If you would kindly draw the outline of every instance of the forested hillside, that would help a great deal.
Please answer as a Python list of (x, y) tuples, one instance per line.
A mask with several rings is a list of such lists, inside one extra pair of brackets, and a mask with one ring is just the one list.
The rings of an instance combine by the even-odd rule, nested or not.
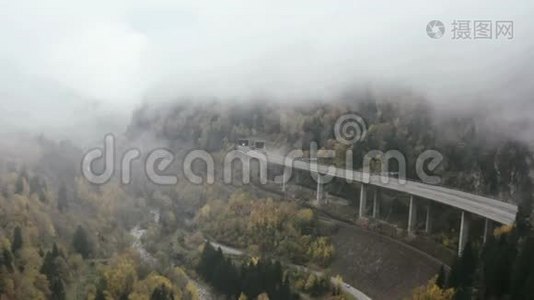
[[(329, 237), (331, 229), (322, 222), (316, 212), (299, 202), (284, 202), (243, 190), (240, 186), (195, 185), (181, 178), (175, 186), (159, 186), (151, 183), (140, 173), (134, 173), (134, 184), (120, 184), (117, 176), (104, 185), (93, 185), (81, 176), (80, 163), (84, 151), (70, 142), (53, 142), (41, 136), (27, 139), (25, 152), (4, 154), (0, 166), (0, 299), (200, 299), (210, 292), (232, 298), (267, 297), (274, 299), (290, 299), (304, 295), (319, 298), (341, 299), (345, 297), (326, 275), (322, 277), (313, 272), (291, 271), (294, 264), (317, 269), (328, 268), (337, 253)], [(416, 180), (414, 166), (416, 157), (426, 149), (440, 150), (445, 160), (436, 172), (443, 178), (442, 184), (520, 204), (517, 227), (494, 238), (483, 251), (473, 250), (473, 259), (480, 256), (476, 263), (458, 259), (448, 278), (428, 287), (453, 288), (455, 292), (500, 295), (511, 294), (515, 282), (498, 287), (491, 282), (503, 282), (495, 273), (506, 277), (521, 276), (521, 282), (530, 282), (530, 271), (516, 275), (515, 270), (529, 263), (531, 198), (530, 179), (531, 153), (527, 145), (511, 136), (491, 136), (491, 130), (479, 116), (450, 117), (438, 114), (422, 99), (415, 97), (399, 102), (369, 94), (345, 100), (299, 104), (237, 102), (221, 101), (144, 106), (136, 110), (126, 132), (118, 137), (118, 149), (167, 147), (180, 155), (191, 149), (205, 149), (219, 158), (242, 137), (259, 137), (275, 148), (308, 150), (311, 142), (316, 142), (320, 148), (336, 150), (335, 165), (345, 161), (344, 153), (350, 147), (336, 141), (333, 130), (337, 118), (346, 113), (358, 113), (366, 120), (368, 130), (366, 139), (352, 146), (354, 168), (361, 168), (364, 154), (371, 150), (399, 150), (407, 157), (408, 178)], [(205, 241), (214, 240), (245, 251), (249, 257), (227, 258)], [(258, 277), (274, 274), (271, 283), (257, 284)], [(206, 265), (213, 263), (224, 269), (212, 274)], [(221, 284), (221, 276), (231, 276)], [(517, 288), (528, 289), (528, 283)]]
[(352, 146), (354, 168), (361, 168), (364, 155), (372, 150), (399, 150), (406, 157), (408, 178), (415, 179), (415, 161), (418, 155), (429, 149), (438, 150), (445, 159), (436, 173), (442, 176), (442, 184), (471, 192), (495, 197), (503, 201), (518, 202), (514, 197), (519, 178), (526, 175), (531, 168), (532, 155), (528, 144), (493, 123), (480, 113), (465, 112), (461, 115), (447, 115), (434, 110), (431, 105), (419, 96), (399, 93), (398, 99), (369, 93), (326, 102), (313, 101), (297, 104), (275, 102), (271, 103), (219, 101), (200, 101), (195, 104), (170, 104), (153, 107), (143, 107), (137, 110), (127, 131), (128, 136), (134, 138), (149, 132), (176, 148), (199, 148), (214, 152), (223, 150), (236, 143), (240, 137), (260, 137), (277, 148), (287, 151), (294, 149), (309, 149), (311, 142), (316, 142), (319, 148), (336, 150), (336, 162), (342, 164), (345, 160), (344, 154), (347, 146), (336, 141), (334, 135), (334, 128), (337, 118), (346, 113), (356, 113), (362, 116), (368, 125), (366, 138)]
[(92, 186), (81, 177), (78, 170), (82, 151), (69, 143), (56, 144), (41, 137), (28, 142), (35, 154), (31, 160), (20, 161), (16, 155), (10, 154), (3, 157), (0, 169), (0, 252), (0, 299), (171, 299), (158, 294), (173, 295), (177, 299), (198, 299), (198, 289), (180, 267), (152, 265), (145, 261), (132, 246), (133, 239), (128, 231), (137, 223), (147, 218), (147, 200), (129, 195), (120, 185), (113, 183), (103, 186)]

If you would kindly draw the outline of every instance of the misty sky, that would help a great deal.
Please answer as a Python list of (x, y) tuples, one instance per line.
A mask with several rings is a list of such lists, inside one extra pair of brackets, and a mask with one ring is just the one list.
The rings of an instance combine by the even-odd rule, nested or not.
[[(400, 85), (412, 89), (440, 106), (447, 108), (477, 105), (489, 106), (510, 118), (532, 118), (534, 71), (534, 4), (529, 1), (354, 1), (89, 1), (23, 1), (4, 1), (0, 15), (0, 96), (0, 131), (26, 130), (45, 131), (67, 137), (77, 129), (97, 131), (120, 130), (127, 122), (130, 111), (143, 102), (166, 100), (185, 96), (233, 99), (267, 95), (285, 101), (309, 97), (327, 99), (352, 86), (383, 86)], [(454, 20), (514, 20), (514, 39), (452, 40), (450, 31)], [(446, 28), (445, 37), (431, 40), (426, 34), (426, 24), (433, 19), (442, 20)]]

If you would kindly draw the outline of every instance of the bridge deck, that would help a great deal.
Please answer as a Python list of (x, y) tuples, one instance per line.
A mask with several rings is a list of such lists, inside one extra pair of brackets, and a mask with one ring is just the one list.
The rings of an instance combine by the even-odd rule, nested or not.
[(248, 156), (259, 157), (266, 154), (268, 163), (289, 167), (296, 169), (333, 175), (338, 178), (372, 185), (387, 189), (401, 192), (438, 202), (447, 205), (487, 218), (502, 224), (513, 224), (517, 211), (517, 205), (512, 204), (481, 196), (468, 193), (454, 189), (407, 180), (400, 182), (397, 178), (374, 175), (367, 173), (339, 168), (332, 166), (321, 165), (314, 162), (310, 162), (299, 160), (291, 160), (281, 155), (267, 152), (252, 151), (244, 151)]

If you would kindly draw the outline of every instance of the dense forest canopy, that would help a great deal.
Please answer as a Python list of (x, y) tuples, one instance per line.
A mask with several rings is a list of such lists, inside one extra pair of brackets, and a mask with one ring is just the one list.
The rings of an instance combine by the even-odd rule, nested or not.
[(308, 299), (515, 300), (534, 298), (533, 130), (534, 32), (533, 4), (528, 1), (389, 1), (338, 1), (92, 0), (2, 1), (0, 21), (0, 300), (285, 300)]
[[(513, 195), (521, 177), (530, 173), (532, 157), (529, 144), (519, 138), (504, 132), (478, 113), (458, 115), (441, 115), (424, 99), (415, 95), (404, 95), (398, 100), (367, 93), (346, 99), (296, 104), (274, 102), (260, 104), (256, 102), (207, 101), (196, 104), (169, 104), (158, 107), (143, 107), (136, 110), (126, 134), (132, 138), (148, 133), (176, 148), (199, 148), (214, 152), (228, 149), (228, 145), (235, 144), (239, 138), (257, 136), (272, 144), (272, 148), (287, 151), (294, 149), (309, 149), (311, 142), (316, 142), (319, 148), (335, 150), (342, 154), (348, 148), (335, 140), (334, 128), (337, 118), (348, 113), (356, 113), (362, 116), (367, 124), (367, 134), (365, 140), (352, 145), (354, 168), (361, 168), (365, 154), (372, 150), (399, 150), (407, 160), (407, 178), (416, 179), (415, 162), (419, 154), (428, 149), (437, 150), (445, 157), (437, 173), (441, 175), (443, 185), (497, 198), (503, 201), (516, 202)], [(344, 157), (338, 157), (339, 161), (344, 162)]]
[[(295, 272), (275, 261), (327, 268), (337, 253), (317, 213), (297, 203), (283, 202), (218, 185), (195, 185), (181, 179), (176, 186), (158, 186), (151, 183), (135, 169), (133, 184), (120, 184), (117, 177), (103, 185), (93, 185), (81, 176), (80, 163), (85, 150), (68, 141), (55, 142), (42, 136), (23, 139), (27, 151), (6, 153), (0, 163), (0, 295), (5, 299), (198, 299), (205, 289), (203, 281), (230, 298), (257, 297), (294, 298), (298, 292), (320, 297), (344, 297), (328, 278)], [(527, 289), (516, 280), (499, 287), (490, 284), (498, 280), (496, 272), (507, 278), (521, 277), (522, 282), (530, 282), (517, 272), (530, 246), (531, 187), (530, 180), (532, 154), (528, 144), (511, 136), (495, 136), (482, 118), (475, 115), (453, 116), (439, 115), (423, 98), (412, 96), (400, 102), (368, 93), (362, 96), (333, 101), (296, 104), (221, 101), (181, 102), (141, 107), (136, 110), (125, 133), (116, 136), (119, 152), (134, 147), (146, 152), (158, 147), (170, 148), (179, 157), (191, 149), (203, 149), (218, 157), (233, 149), (239, 138), (259, 137), (272, 148), (284, 153), (294, 148), (308, 151), (311, 142), (317, 143), (319, 149), (333, 150), (340, 154), (332, 163), (344, 163), (346, 150), (353, 150), (354, 169), (362, 168), (363, 155), (372, 150), (400, 150), (407, 158), (408, 178), (415, 179), (414, 161), (419, 154), (428, 149), (438, 150), (445, 159), (436, 171), (442, 178), (441, 184), (520, 205), (517, 227), (491, 240), (484, 249), (467, 249), (473, 255), (456, 260), (452, 270), (416, 292), (420, 294), (436, 293), (444, 297), (463, 297), (477, 292), (493, 295), (508, 295), (515, 284)], [(336, 141), (333, 129), (338, 118), (346, 113), (356, 113), (364, 118), (367, 128), (367, 137), (351, 146)], [(247, 251), (254, 263), (246, 259), (226, 258), (205, 242), (209, 238)], [(206, 270), (204, 259), (215, 259), (223, 270), (216, 276)], [(273, 283), (260, 287), (253, 276), (268, 276), (276, 274)], [(224, 285), (217, 277), (228, 276)], [(499, 267), (490, 265), (499, 260)], [(263, 257), (259, 263), (253, 257)]]

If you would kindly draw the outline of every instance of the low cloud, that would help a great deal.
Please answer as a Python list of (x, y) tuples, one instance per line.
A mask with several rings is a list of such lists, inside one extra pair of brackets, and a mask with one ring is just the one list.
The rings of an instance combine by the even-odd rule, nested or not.
[[(334, 98), (353, 86), (379, 89), (397, 86), (406, 87), (430, 100), (439, 110), (449, 112), (484, 109), (502, 122), (530, 124), (533, 73), (534, 22), (528, 13), (533, 5), (526, 2), (503, 3), (498, 1), (452, 2), (431, 5), (423, 1), (393, 4), (382, 1), (333, 2), (307, 1), (286, 2), (280, 1), (217, 1), (153, 1), (146, 3), (135, 1), (99, 1), (82, 4), (65, 1), (53, 1), (46, 4), (36, 1), (7, 3), (2, 16), (0, 33), (3, 38), (0, 91), (3, 130), (54, 130), (67, 136), (76, 130), (122, 130), (133, 108), (143, 103), (190, 97), (196, 98), (243, 99), (262, 97), (279, 101)], [(451, 40), (451, 23), (456, 19), (514, 20), (514, 39)], [(425, 33), (426, 24), (433, 19), (442, 20), (447, 27), (443, 39), (431, 39)]]

